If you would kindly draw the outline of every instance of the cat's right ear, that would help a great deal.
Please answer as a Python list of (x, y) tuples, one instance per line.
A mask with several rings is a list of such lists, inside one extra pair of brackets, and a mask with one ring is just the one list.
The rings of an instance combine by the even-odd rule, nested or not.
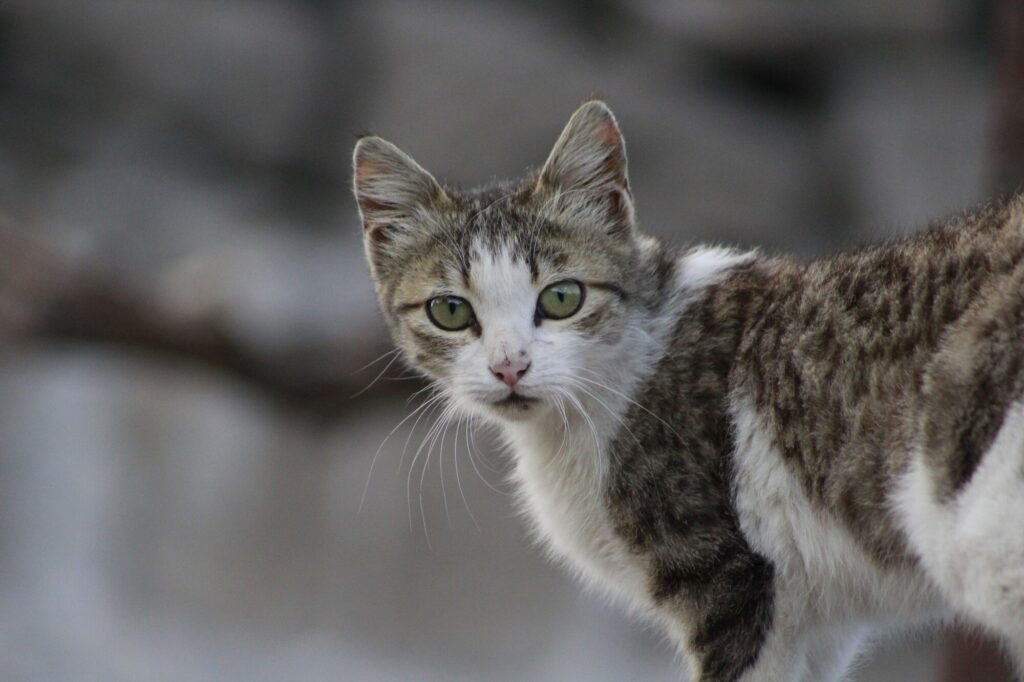
[(432, 175), (394, 145), (378, 137), (369, 136), (358, 140), (353, 153), (353, 188), (361, 218), (367, 245), (372, 246), (371, 253), (383, 250), (403, 237), (423, 228), (427, 222), (431, 208), (446, 200), (447, 195)]
[(566, 207), (593, 218), (591, 222), (602, 224), (609, 233), (633, 234), (635, 221), (632, 196), (628, 180), (625, 144), (616, 119), (606, 104), (599, 100), (590, 100), (577, 109), (561, 134), (537, 178), (535, 191), (568, 202)]

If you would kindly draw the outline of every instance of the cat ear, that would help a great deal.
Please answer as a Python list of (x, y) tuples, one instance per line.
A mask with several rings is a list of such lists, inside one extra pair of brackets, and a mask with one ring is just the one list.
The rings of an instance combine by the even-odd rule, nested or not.
[(572, 204), (589, 209), (597, 209), (610, 232), (624, 231), (631, 232), (634, 224), (633, 202), (628, 180), (625, 144), (613, 112), (600, 100), (591, 100), (582, 105), (573, 115), (558, 139), (538, 177), (535, 191), (564, 197)]
[(448, 197), (436, 180), (410, 157), (390, 143), (380, 138), (370, 136), (358, 140), (353, 153), (353, 187), (364, 229), (364, 235), (368, 242), (380, 246), (390, 244), (402, 235), (423, 226), (427, 212)]

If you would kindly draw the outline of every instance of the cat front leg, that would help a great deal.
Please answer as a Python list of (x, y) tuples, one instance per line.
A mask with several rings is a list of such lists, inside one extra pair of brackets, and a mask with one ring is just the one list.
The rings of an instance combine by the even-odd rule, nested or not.
[(769, 637), (752, 666), (737, 678), (738, 682), (837, 682), (843, 679), (863, 640), (863, 632), (858, 629), (835, 629), (827, 631), (796, 636), (781, 632)]
[(696, 634), (701, 625), (690, 622), (685, 624), (678, 620), (670, 619), (668, 629), (677, 643), (687, 664), (688, 682), (803, 682), (812, 678), (806, 677), (806, 643), (790, 628), (775, 627), (763, 637), (755, 632), (749, 621), (738, 622), (718, 633), (715, 642), (711, 645)]
[(779, 629), (769, 635), (752, 665), (737, 678), (737, 682), (767, 682), (771, 681), (788, 682), (803, 682), (810, 679), (806, 674), (807, 664), (804, 641)]
[[(716, 608), (718, 599), (699, 600), (707, 605), (707, 609), (694, 609), (692, 601), (686, 609), (662, 610), (669, 633), (677, 644), (686, 662), (689, 682), (818, 682), (839, 678), (809, 676), (811, 670), (817, 672), (831, 669), (823, 660), (839, 664), (838, 657), (814, 644), (818, 641), (808, 636), (802, 625), (775, 612), (766, 602), (743, 612), (735, 612), (730, 619), (722, 619), (723, 612)], [(816, 665), (808, 667), (808, 653), (812, 648), (818, 656)]]
[(679, 642), (688, 666), (689, 682), (837, 682), (843, 678), (868, 633), (868, 628), (862, 625), (837, 625), (808, 631), (806, 627), (795, 619), (779, 614), (783, 622), (777, 621), (759, 644), (752, 645), (749, 638), (754, 635), (746, 623), (738, 623), (731, 634), (722, 634), (720, 642), (733, 641), (731, 645), (711, 648), (694, 645), (694, 628), (671, 623), (669, 629)]

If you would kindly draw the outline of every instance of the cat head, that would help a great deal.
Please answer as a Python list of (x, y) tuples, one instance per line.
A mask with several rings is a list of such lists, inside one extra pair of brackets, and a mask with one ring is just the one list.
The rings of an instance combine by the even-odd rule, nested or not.
[(354, 150), (354, 188), (363, 226), (365, 248), (382, 310), (406, 361), (441, 385), (442, 389), (465, 410), (503, 420), (525, 420), (555, 408), (593, 383), (609, 381), (608, 366), (621, 362), (622, 346), (631, 329), (643, 240), (637, 235), (623, 139), (613, 114), (602, 101), (589, 101), (575, 112), (540, 171), (521, 182), (465, 194), (442, 186), (434, 177), (392, 144), (374, 136), (361, 139)]

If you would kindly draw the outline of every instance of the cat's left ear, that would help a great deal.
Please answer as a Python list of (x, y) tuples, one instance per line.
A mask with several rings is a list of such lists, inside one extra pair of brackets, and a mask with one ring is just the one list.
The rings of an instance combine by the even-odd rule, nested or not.
[(614, 115), (604, 102), (592, 100), (582, 105), (573, 115), (561, 134), (538, 177), (535, 192), (548, 194), (558, 199), (564, 198), (567, 207), (574, 206), (589, 213), (594, 212), (609, 233), (632, 233), (635, 223), (633, 201), (628, 179), (625, 143)]
[(409, 156), (390, 143), (378, 137), (364, 137), (357, 142), (353, 154), (353, 187), (368, 245), (383, 248), (425, 228), (426, 219), (432, 209), (449, 198), (434, 177)]

